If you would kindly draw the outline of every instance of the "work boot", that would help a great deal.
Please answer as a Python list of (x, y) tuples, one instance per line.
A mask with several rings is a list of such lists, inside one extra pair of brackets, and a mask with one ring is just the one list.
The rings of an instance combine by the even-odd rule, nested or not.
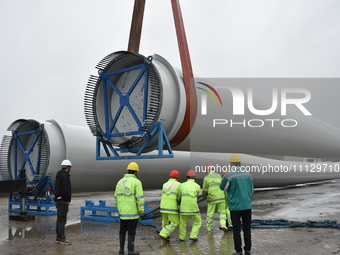
[(225, 232), (229, 231), (228, 230), (228, 227), (222, 225), (222, 226), (219, 227), (219, 229)]
[(128, 235), (128, 255), (139, 255), (139, 252), (138, 251), (134, 251), (134, 245), (135, 235)]
[(72, 243), (66, 239), (61, 239), (59, 242), (59, 244), (67, 245), (71, 245)]
[(119, 234), (119, 241), (120, 245), (119, 254), (124, 254), (124, 248), (126, 235), (124, 234)]
[(235, 252), (231, 254), (233, 255), (243, 255), (242, 251), (240, 252)]
[(167, 242), (171, 241), (170, 240), (170, 238), (168, 237), (164, 237), (160, 235), (158, 235), (160, 238)]

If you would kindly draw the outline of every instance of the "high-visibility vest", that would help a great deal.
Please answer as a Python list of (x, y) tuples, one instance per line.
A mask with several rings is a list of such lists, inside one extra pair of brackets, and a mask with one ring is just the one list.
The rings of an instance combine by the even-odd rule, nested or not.
[(167, 182), (163, 184), (162, 191), (162, 196), (160, 204), (160, 212), (163, 213), (178, 214), (179, 191), (179, 189), (182, 184), (176, 180), (178, 179), (170, 178)]
[(200, 212), (197, 201), (197, 198), (200, 193), (200, 186), (196, 183), (194, 179), (188, 179), (186, 182), (182, 183), (179, 190), (181, 202), (180, 205), (180, 214), (187, 215), (199, 214)]
[(144, 213), (144, 197), (142, 185), (141, 181), (137, 179), (137, 177), (133, 174), (125, 174), (123, 178), (117, 183), (116, 188), (114, 194), (120, 219), (136, 219), (140, 217), (140, 213)]
[(207, 202), (210, 203), (217, 203), (224, 202), (225, 200), (225, 192), (220, 189), (220, 184), (222, 179), (220, 175), (221, 174), (219, 174), (215, 172), (209, 172), (207, 176), (205, 176), (203, 182), (202, 195), (203, 197), (207, 196)]

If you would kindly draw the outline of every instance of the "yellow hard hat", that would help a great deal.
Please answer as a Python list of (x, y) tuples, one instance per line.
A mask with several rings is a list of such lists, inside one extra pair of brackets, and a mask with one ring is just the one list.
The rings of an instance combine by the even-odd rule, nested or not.
[(229, 163), (243, 162), (241, 160), (241, 157), (239, 155), (235, 154), (234, 154), (230, 156)]
[(132, 162), (128, 164), (130, 165), (127, 166), (127, 170), (138, 171), (139, 172), (140, 171), (139, 168), (138, 164), (136, 162)]

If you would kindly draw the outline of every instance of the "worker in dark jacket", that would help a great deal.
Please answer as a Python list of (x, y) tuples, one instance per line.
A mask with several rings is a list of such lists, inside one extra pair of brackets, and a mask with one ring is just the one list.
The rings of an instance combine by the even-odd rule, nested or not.
[(56, 194), (55, 195), (55, 199), (57, 211), (56, 231), (57, 237), (55, 243), (58, 244), (70, 245), (71, 243), (66, 239), (65, 232), (65, 227), (67, 219), (67, 215), (69, 208), (69, 204), (71, 201), (71, 188), (70, 173), (72, 166), (71, 162), (67, 159), (62, 161), (61, 166), (62, 169), (57, 173), (55, 183)]

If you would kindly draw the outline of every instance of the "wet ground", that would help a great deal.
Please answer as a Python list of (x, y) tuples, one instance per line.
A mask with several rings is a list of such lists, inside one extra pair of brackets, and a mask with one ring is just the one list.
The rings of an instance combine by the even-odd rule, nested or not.
[[(100, 193), (80, 193), (74, 194), (70, 208), (66, 230), (67, 237), (73, 244), (69, 246), (55, 245), (55, 225), (56, 216), (36, 216), (35, 220), (26, 222), (10, 221), (7, 208), (8, 200), (5, 196), (0, 197), (0, 254), (82, 254), (118, 254), (118, 235), (119, 227), (118, 223), (110, 223), (95, 221), (80, 221), (80, 207), (85, 205), (85, 200), (93, 200), (96, 204), (100, 200), (106, 200), (109, 206), (113, 206), (112, 192), (104, 192)], [(317, 184), (283, 189), (255, 191), (253, 207), (253, 219), (271, 220), (282, 219), (305, 222), (309, 220), (316, 221), (335, 220), (340, 223), (340, 180)], [(336, 228), (324, 228), (296, 227), (292, 228), (252, 228), (253, 254), (317, 254), (340, 254), (340, 230)], [(218, 229), (217, 214), (215, 218), (215, 229), (210, 233), (205, 230), (206, 205), (203, 201), (200, 205), (203, 220), (203, 224), (199, 236), (199, 241), (194, 243), (188, 240), (180, 243), (178, 239), (178, 231), (173, 232), (169, 243), (165, 243), (157, 237), (156, 227), (160, 227), (160, 218), (153, 221), (154, 226), (138, 226), (137, 231), (135, 249), (146, 255), (167, 254), (180, 254), (184, 255), (193, 254), (223, 254), (228, 255), (234, 253), (232, 232), (224, 233)], [(145, 191), (146, 200), (153, 207), (158, 206), (161, 190)]]

